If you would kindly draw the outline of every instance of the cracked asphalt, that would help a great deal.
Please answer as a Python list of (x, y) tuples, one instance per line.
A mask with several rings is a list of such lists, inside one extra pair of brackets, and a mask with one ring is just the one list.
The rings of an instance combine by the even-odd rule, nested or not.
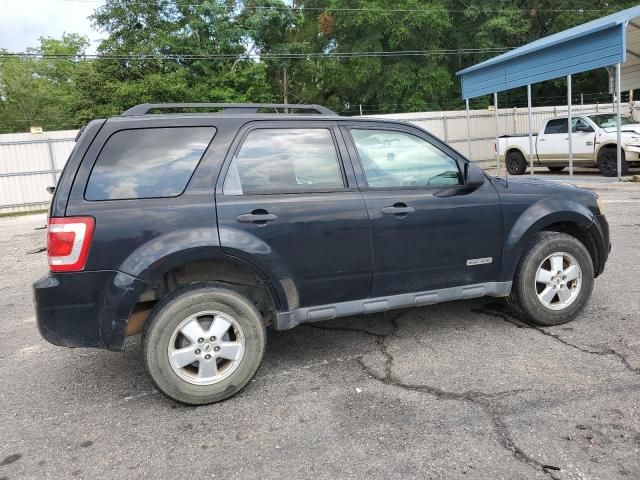
[(488, 298), (318, 323), (283, 332), (269, 331), (266, 358), (257, 376), (239, 395), (219, 404), (196, 408), (179, 405), (157, 393), (145, 375), (138, 338), (130, 338), (124, 354), (95, 350), (58, 348), (38, 337), (29, 285), (46, 270), (43, 246), (45, 217), (41, 214), (0, 220), (0, 480), (27, 478), (217, 478), (466, 479), (640, 479), (640, 185), (597, 184), (596, 188), (606, 201), (614, 248), (605, 272), (597, 281), (589, 307), (574, 323), (541, 329), (521, 323), (494, 299)]

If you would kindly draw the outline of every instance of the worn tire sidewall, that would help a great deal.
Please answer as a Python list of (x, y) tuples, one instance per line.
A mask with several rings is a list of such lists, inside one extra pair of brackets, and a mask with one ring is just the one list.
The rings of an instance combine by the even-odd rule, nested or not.
[[(256, 373), (261, 363), (264, 353), (266, 341), (265, 329), (260, 315), (255, 307), (243, 296), (229, 289), (218, 286), (204, 284), (190, 286), (176, 292), (155, 307), (143, 333), (143, 354), (148, 373), (158, 389), (171, 398), (180, 402), (195, 405), (212, 403), (223, 400), (233, 395), (244, 387)], [(239, 324), (245, 337), (245, 352), (240, 364), (232, 374), (218, 383), (204, 386), (190, 384), (178, 376), (171, 367), (168, 356), (168, 345), (175, 328), (185, 319), (191, 315), (206, 310), (216, 310), (231, 315)]]
[[(584, 309), (590, 299), (594, 282), (594, 271), (591, 257), (586, 248), (576, 239), (568, 235), (556, 233), (549, 236), (545, 236), (542, 242), (534, 240), (532, 248), (523, 260), (516, 278), (516, 298), (520, 312), (531, 322), (545, 326), (559, 325), (571, 321)], [(541, 303), (537, 296), (535, 288), (535, 279), (538, 267), (547, 256), (558, 252), (564, 252), (573, 256), (579, 264), (582, 271), (582, 283), (579, 295), (569, 307), (559, 311), (550, 310)]]

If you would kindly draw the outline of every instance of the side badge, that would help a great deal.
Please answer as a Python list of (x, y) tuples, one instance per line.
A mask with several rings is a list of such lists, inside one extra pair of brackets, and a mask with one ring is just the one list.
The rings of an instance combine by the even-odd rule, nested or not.
[(482, 258), (468, 259), (466, 263), (468, 267), (469, 266), (472, 266), (485, 264), (489, 264), (493, 262), (493, 258), (491, 257), (484, 257), (486, 258)]

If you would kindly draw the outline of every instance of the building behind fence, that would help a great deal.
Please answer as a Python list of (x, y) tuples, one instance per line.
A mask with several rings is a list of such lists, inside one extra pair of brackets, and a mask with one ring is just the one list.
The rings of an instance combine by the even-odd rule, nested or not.
[[(61, 171), (75, 143), (76, 129), (35, 134), (25, 133), (0, 135), (0, 214), (14, 212), (43, 209), (48, 207), (51, 197), (45, 188), (49, 186), (55, 186)], [(378, 115), (372, 116), (378, 118), (388, 118), (412, 122), (446, 141), (459, 151), (485, 168), (494, 166), (495, 157), (495, 112), (491, 110), (471, 110), (469, 122), (470, 127), (468, 140), (466, 111), (462, 110)], [(528, 134), (528, 114), (526, 108), (499, 109), (499, 135)], [(533, 108), (533, 132), (537, 132), (545, 120), (557, 116), (567, 115), (567, 106)], [(573, 114), (599, 113), (614, 112), (614, 104), (573, 105)], [(622, 104), (622, 110), (625, 115), (636, 113), (635, 107), (632, 112), (628, 104)]]

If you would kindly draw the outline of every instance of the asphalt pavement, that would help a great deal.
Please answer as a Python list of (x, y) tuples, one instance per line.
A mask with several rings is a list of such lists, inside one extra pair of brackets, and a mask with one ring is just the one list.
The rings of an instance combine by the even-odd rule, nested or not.
[(0, 480), (86, 478), (326, 479), (640, 479), (640, 184), (594, 184), (607, 203), (614, 247), (604, 275), (597, 279), (590, 304), (576, 321), (556, 328), (533, 328), (516, 320), (496, 300), (488, 298), (323, 322), (283, 332), (269, 331), (266, 358), (257, 376), (240, 394), (222, 403), (196, 408), (176, 404), (157, 392), (146, 377), (138, 337), (129, 339), (125, 354), (89, 349), (65, 349), (45, 343), (36, 330), (30, 283), (45, 272), (44, 214), (0, 219)]

